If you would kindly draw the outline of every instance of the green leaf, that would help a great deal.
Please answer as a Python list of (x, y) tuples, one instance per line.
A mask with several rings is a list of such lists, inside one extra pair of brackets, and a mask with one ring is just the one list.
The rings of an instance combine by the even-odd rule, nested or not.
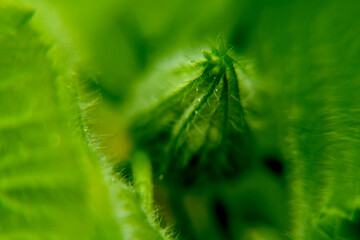
[(338, 227), (352, 221), (354, 225), (359, 224), (357, 214), (359, 207), (359, 154), (360, 119), (359, 110), (359, 69), (360, 57), (359, 52), (360, 38), (355, 26), (359, 25), (359, 4), (353, 0), (351, 4), (335, 1), (321, 1), (311, 2), (296, 1), (266, 4), (257, 23), (258, 27), (253, 36), (249, 51), (258, 58), (259, 82), (253, 102), (259, 106), (257, 119), (265, 126), (256, 133), (260, 136), (273, 136), (268, 139), (282, 151), (288, 173), (292, 222), (292, 239), (359, 239), (359, 233), (340, 238), (346, 234), (346, 228)]
[(45, 43), (40, 34), (28, 23), (34, 12), (13, 4), (3, 3), (0, 12), (0, 147), (0, 239), (122, 239), (117, 221), (113, 215), (112, 207), (97, 164), (93, 159), (93, 155), (74, 131), (74, 124), (71, 120), (69, 106), (62, 101), (66, 96), (62, 90), (66, 88), (65, 78), (60, 76), (50, 57), (50, 45)]

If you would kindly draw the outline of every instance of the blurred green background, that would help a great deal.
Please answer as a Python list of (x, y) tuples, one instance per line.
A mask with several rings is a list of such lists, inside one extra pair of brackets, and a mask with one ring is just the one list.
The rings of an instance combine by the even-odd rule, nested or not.
[[(341, 239), (360, 239), (359, 200), (360, 78), (360, 32), (360, 5), (357, 1), (243, 0), (137, 0), (68, 1), (64, 0), (5, 0), (0, 2), (0, 159), (1, 163), (0, 232), (3, 239), (158, 239), (157, 229), (142, 222), (123, 217), (127, 214), (147, 222), (149, 211), (140, 207), (139, 195), (155, 199), (162, 221), (158, 224), (172, 226), (179, 239), (230, 239), (292, 239), (296, 240)], [(207, 52), (216, 59), (213, 48), (220, 48), (219, 39), (223, 40), (228, 55), (232, 58), (238, 81), (241, 102), (232, 104), (229, 112), (239, 119), (237, 109), (242, 107), (248, 131), (232, 141), (227, 160), (249, 162), (236, 176), (217, 178), (211, 174), (216, 171), (200, 168), (193, 172), (194, 166), (182, 170), (158, 174), (154, 164), (154, 186), (144, 184), (139, 180), (151, 178), (149, 163), (161, 163), (169, 153), (167, 138), (157, 127), (165, 123), (173, 126), (187, 111), (183, 106), (167, 102), (168, 97), (205, 71), (196, 64), (206, 60)], [(194, 173), (203, 183), (183, 185), (183, 178)], [(189, 139), (182, 147), (183, 153), (199, 141)], [(189, 91), (178, 96), (185, 100), (197, 96)], [(136, 194), (124, 187), (129, 183), (134, 185)], [(138, 125), (141, 133), (133, 136), (133, 128)], [(218, 159), (214, 156), (212, 168), (217, 169)], [(208, 117), (198, 124), (206, 125), (212, 120)], [(252, 143), (244, 151), (242, 141)], [(152, 145), (144, 146), (146, 136)], [(165, 174), (176, 176), (170, 182)], [(143, 193), (136, 186), (146, 186)], [(208, 147), (206, 140), (201, 146)], [(42, 232), (41, 228), (52, 229)], [(195, 155), (191, 159), (202, 158)]]

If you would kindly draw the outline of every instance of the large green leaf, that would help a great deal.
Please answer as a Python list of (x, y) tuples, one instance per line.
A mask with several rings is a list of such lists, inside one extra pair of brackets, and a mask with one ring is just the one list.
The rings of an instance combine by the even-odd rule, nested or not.
[[(75, 52), (69, 52), (66, 44), (59, 39), (54, 39), (53, 30), (47, 29), (47, 25), (38, 21), (32, 22), (34, 11), (28, 10), (21, 5), (6, 3), (0, 10), (0, 63), (0, 98), (1, 102), (0, 109), (1, 116), (0, 123), (0, 210), (1, 214), (0, 227), (0, 239), (132, 239), (170, 239), (169, 231), (160, 227), (154, 208), (151, 194), (144, 207), (141, 195), (111, 173), (105, 156), (97, 150), (97, 135), (92, 133), (89, 108), (93, 105), (83, 90), (86, 80), (74, 72), (75, 67), (74, 58)], [(151, 177), (140, 176), (138, 178), (147, 180), (147, 187), (152, 187)]]
[(360, 38), (356, 27), (360, 24), (359, 11), (359, 4), (354, 1), (345, 2), (331, 1), (293, 1), (289, 2), (280, 1), (266, 4), (257, 21), (257, 30), (253, 36), (249, 50), (258, 60), (259, 82), (253, 102), (258, 108), (258, 119), (263, 125), (258, 134), (270, 144), (280, 148), (284, 156), (286, 169), (288, 170), (288, 185), (291, 193), (292, 215), (292, 239), (358, 239), (360, 235), (355, 230), (359, 225), (357, 214), (359, 206), (359, 157), (360, 153), (359, 142), (360, 117), (359, 112), (360, 73), (358, 66), (360, 62), (359, 48)]
[(71, 82), (65, 82), (66, 77), (60, 75), (50, 57), (51, 46), (44, 43), (44, 39), (33, 28), (29, 22), (34, 12), (12, 4), (2, 3), (0, 11), (0, 146), (0, 239), (122, 239), (119, 230), (119, 226), (113, 215), (112, 208), (108, 196), (108, 192), (103, 183), (99, 169), (90, 152), (76, 132), (68, 113), (72, 112), (68, 104), (62, 101), (69, 96), (64, 95), (64, 91)]

